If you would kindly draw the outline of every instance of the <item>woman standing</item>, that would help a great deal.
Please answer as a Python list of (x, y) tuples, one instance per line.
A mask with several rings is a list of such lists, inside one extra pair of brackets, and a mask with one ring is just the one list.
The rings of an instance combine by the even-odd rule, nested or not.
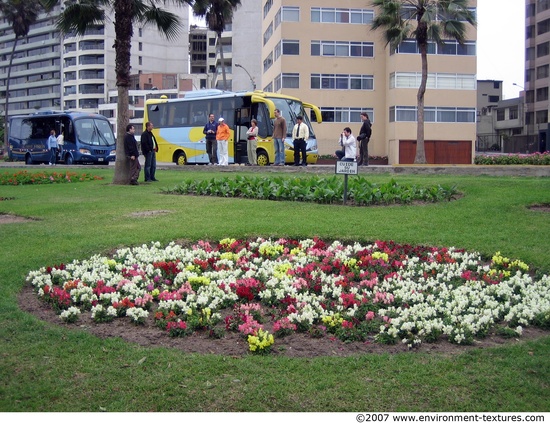
[(225, 122), (223, 117), (218, 118), (218, 126), (216, 134), (217, 146), (218, 150), (218, 164), (224, 166), (228, 166), (228, 142), (230, 135), (230, 131), (228, 126)]
[(50, 135), (47, 141), (48, 145), (48, 149), (50, 150), (50, 158), (49, 165), (55, 165), (56, 163), (58, 146), (57, 142), (56, 133), (54, 129), (50, 130)]
[(257, 165), (257, 137), (258, 133), (257, 120), (252, 118), (251, 122), (251, 126), (247, 132), (247, 147), (248, 165), (255, 166)]

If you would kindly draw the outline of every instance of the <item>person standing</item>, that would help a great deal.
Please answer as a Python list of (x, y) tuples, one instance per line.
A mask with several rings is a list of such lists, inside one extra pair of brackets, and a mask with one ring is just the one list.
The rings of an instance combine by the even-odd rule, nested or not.
[(256, 119), (251, 119), (251, 126), (246, 133), (247, 137), (247, 147), (248, 165), (257, 166), (257, 144), (258, 128)]
[(228, 142), (230, 135), (230, 131), (228, 126), (225, 122), (223, 117), (218, 118), (218, 125), (216, 135), (217, 146), (218, 160), (218, 165), (228, 166)]
[(371, 122), (366, 112), (361, 112), (362, 125), (357, 138), (360, 147), (359, 156), (358, 166), (368, 166), (369, 161), (368, 146), (370, 139), (372, 131), (371, 126)]
[(281, 114), (280, 109), (274, 109), (275, 116), (273, 134), (274, 143), (275, 151), (275, 166), (285, 166), (285, 158), (284, 139), (286, 138), (287, 130), (287, 125), (286, 120)]
[(138, 179), (140, 174), (141, 166), (139, 162), (139, 153), (137, 141), (134, 136), (135, 132), (135, 128), (133, 124), (128, 124), (126, 128), (126, 134), (124, 140), (124, 147), (126, 156), (129, 160), (130, 172), (130, 185), (139, 185)]
[(217, 145), (216, 136), (218, 125), (214, 120), (215, 118), (214, 114), (209, 114), (209, 119), (203, 129), (203, 134), (205, 134), (206, 147), (206, 151), (208, 155), (209, 159), (209, 165), (213, 165), (218, 163), (217, 154)]
[(57, 154), (58, 146), (57, 142), (56, 133), (54, 129), (50, 130), (50, 135), (47, 141), (47, 146), (50, 151), (50, 158), (49, 165), (56, 165)]
[[(306, 124), (303, 123), (303, 116), (297, 116), (296, 118), (297, 122), (293, 129), (292, 135), (293, 139), (294, 149), (294, 166), (307, 166), (307, 155), (306, 151), (307, 145), (307, 141), (309, 137), (309, 130)], [(300, 153), (302, 157), (302, 162), (300, 165)]]
[(145, 182), (158, 181), (155, 177), (156, 169), (156, 153), (158, 150), (158, 145), (154, 136), (152, 132), (154, 126), (152, 122), (147, 122), (145, 132), (141, 136), (141, 146), (142, 152), (145, 158), (144, 170)]
[(63, 159), (63, 150), (64, 140), (63, 127), (61, 127), (59, 136), (57, 138), (58, 151), (60, 159)]
[(356, 139), (352, 134), (352, 130), (348, 127), (346, 127), (340, 136), (339, 145), (344, 148), (344, 150), (340, 149), (335, 152), (335, 154), (338, 158), (338, 160), (350, 162), (354, 161), (356, 157)]

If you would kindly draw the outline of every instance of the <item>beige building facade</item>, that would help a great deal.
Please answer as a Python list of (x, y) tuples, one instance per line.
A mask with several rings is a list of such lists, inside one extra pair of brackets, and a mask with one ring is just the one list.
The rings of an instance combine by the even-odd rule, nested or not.
[[(373, 124), (373, 132), (369, 146), (369, 155), (388, 156), (390, 164), (412, 162), (417, 129), (416, 118), (417, 91), (420, 82), (421, 62), (414, 39), (406, 42), (395, 53), (386, 46), (380, 31), (371, 31), (370, 25), (376, 13), (369, 0), (341, 0), (337, 4), (332, 0), (264, 0), (263, 5), (262, 46), (262, 77), (258, 89), (292, 95), (321, 107), (324, 123), (314, 126), (320, 154), (332, 154), (337, 147), (337, 140), (344, 127), (349, 126), (356, 136), (361, 125), (360, 112), (367, 111)], [(466, 45), (460, 45), (451, 40), (444, 47), (430, 45), (428, 89), (425, 96), (426, 117), (425, 134), (427, 160), (434, 163), (472, 163), (474, 156), (476, 133), (476, 29), (469, 26)], [(477, 1), (471, 1), (471, 8), (475, 11)]]

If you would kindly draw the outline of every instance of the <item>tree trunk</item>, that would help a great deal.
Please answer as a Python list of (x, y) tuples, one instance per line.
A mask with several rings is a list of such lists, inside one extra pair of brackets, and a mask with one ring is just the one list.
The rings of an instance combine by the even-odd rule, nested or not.
[(223, 84), (223, 89), (227, 91), (227, 87), (226, 72), (224, 58), (223, 53), (223, 49), (221, 37), (222, 33), (218, 33), (218, 41), (220, 53), (220, 58), (222, 70)]
[(424, 135), (424, 98), (426, 89), (428, 73), (427, 54), (427, 43), (419, 43), (418, 46), (420, 51), (422, 67), (421, 80), (420, 86), (417, 95), (417, 134), (416, 153), (414, 163), (417, 164), (423, 164), (427, 163), (425, 154)]
[(118, 0), (114, 2), (115, 6), (115, 63), (116, 83), (118, 90), (117, 115), (117, 136), (115, 170), (112, 183), (122, 185), (129, 184), (130, 180), (130, 167), (124, 151), (124, 139), (126, 131), (126, 127), (129, 121), (129, 92), (131, 45), (131, 41), (133, 34), (133, 27), (132, 16), (134, 16), (133, 7), (133, 0)]
[(8, 128), (9, 122), (8, 118), (9, 96), (9, 90), (11, 73), (14, 54), (18, 40), (18, 38), (16, 35), (14, 42), (8, 67), (5, 90), (5, 95), (4, 118), (4, 147), (7, 151), (9, 150), (8, 139)]

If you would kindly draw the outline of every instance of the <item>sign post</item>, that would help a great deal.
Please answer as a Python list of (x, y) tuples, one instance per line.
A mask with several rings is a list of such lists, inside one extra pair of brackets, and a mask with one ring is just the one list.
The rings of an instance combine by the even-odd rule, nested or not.
[(357, 175), (358, 171), (357, 162), (341, 161), (337, 161), (335, 167), (335, 174), (344, 174), (344, 195), (343, 204), (345, 205), (347, 201), (347, 193), (348, 179), (348, 175)]

